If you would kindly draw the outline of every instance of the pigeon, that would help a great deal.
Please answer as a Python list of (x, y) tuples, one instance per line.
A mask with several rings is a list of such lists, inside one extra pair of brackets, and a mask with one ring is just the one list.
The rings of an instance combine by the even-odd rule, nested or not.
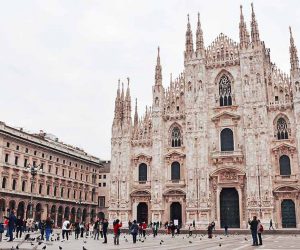
[(46, 249), (46, 245), (41, 249), (45, 250)]
[(26, 234), (25, 236), (25, 240), (28, 240), (30, 236), (30, 234)]
[(16, 249), (19, 249), (19, 246), (17, 244)]
[(62, 248), (63, 247), (59, 246), (59, 250), (62, 250)]
[(164, 242), (162, 239), (161, 242)]
[(245, 241), (247, 241), (247, 238), (245, 238)]
[(33, 246), (34, 245), (31, 241), (31, 246)]
[(189, 241), (189, 243), (192, 243), (192, 241)]
[(220, 242), (219, 247), (221, 247), (221, 243)]
[(88, 249), (83, 246), (83, 250), (87, 250)]
[(160, 245), (162, 245), (162, 242), (160, 242)]
[(83, 241), (84, 244), (88, 243), (86, 242), (88, 241)]
[(128, 242), (127, 238), (126, 240), (125, 238), (125, 242)]
[(41, 245), (42, 243), (42, 241), (38, 242), (38, 245)]

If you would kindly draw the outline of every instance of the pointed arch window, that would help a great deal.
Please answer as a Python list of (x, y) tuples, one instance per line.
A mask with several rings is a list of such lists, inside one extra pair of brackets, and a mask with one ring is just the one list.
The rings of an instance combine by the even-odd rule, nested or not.
[(12, 190), (16, 190), (16, 180), (14, 178), (12, 185)]
[(139, 166), (139, 182), (146, 182), (147, 180), (147, 165), (145, 163), (141, 163)]
[(6, 184), (7, 180), (6, 177), (3, 177), (2, 182), (2, 188), (6, 188)]
[(26, 180), (22, 181), (22, 190), (24, 193), (26, 186), (26, 181), (24, 181)]
[(277, 139), (280, 140), (288, 139), (288, 128), (286, 120), (284, 118), (280, 117), (277, 121), (276, 127), (277, 131)]
[(280, 171), (280, 175), (284, 175), (287, 176), (291, 175), (291, 173), (290, 158), (286, 155), (282, 155), (279, 159)]
[(174, 127), (172, 131), (171, 138), (171, 146), (174, 147), (181, 147), (181, 142), (182, 144), (181, 137), (181, 133), (179, 128), (178, 127)]
[(224, 74), (223, 74), (221, 78), (220, 77), (219, 86), (219, 94), (220, 106), (231, 106), (232, 104), (232, 99), (231, 86), (231, 82), (228, 76)]

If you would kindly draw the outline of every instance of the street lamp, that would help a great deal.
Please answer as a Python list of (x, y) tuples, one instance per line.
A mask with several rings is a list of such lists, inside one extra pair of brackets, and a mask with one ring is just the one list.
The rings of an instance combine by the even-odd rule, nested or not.
[[(35, 177), (37, 175), (38, 171), (41, 171), (40, 165), (37, 166), (28, 164), (26, 167), (26, 169), (30, 172), (32, 177), (31, 180), (31, 187), (33, 186)], [(33, 218), (33, 193), (31, 189), (30, 205), (30, 218)]]

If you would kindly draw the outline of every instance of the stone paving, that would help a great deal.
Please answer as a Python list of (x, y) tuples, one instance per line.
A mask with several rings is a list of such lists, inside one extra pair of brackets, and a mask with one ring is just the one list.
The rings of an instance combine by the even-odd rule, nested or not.
[[(250, 235), (231, 235), (227, 237), (220, 235), (214, 236), (213, 239), (208, 239), (206, 235), (195, 235), (189, 238), (186, 234), (182, 234), (173, 238), (169, 235), (158, 235), (155, 239), (150, 235), (143, 241), (139, 241), (135, 244), (132, 243), (132, 237), (127, 234), (121, 234), (120, 239), (120, 245), (117, 246), (113, 245), (113, 237), (110, 233), (108, 237), (108, 244), (103, 244), (101, 240), (94, 240), (90, 238), (82, 238), (78, 240), (74, 240), (74, 235), (72, 235), (69, 241), (54, 241), (47, 243), (42, 242), (39, 246), (37, 242), (26, 242), (19, 245), (19, 249), (36, 249), (57, 250), (61, 248), (64, 250), (83, 250), (83, 247), (88, 250), (101, 249), (132, 249), (137, 250), (141, 249), (146, 250), (159, 249), (187, 249), (192, 250), (205, 249), (214, 250), (212, 249), (244, 250), (257, 248), (262, 249), (300, 249), (300, 235), (280, 235), (282, 234), (267, 235), (263, 236), (263, 245), (256, 247), (251, 246), (252, 243)], [(8, 242), (4, 241), (0, 242), (0, 250), (5, 249), (16, 249), (16, 247), (22, 240), (16, 240), (13, 242)]]

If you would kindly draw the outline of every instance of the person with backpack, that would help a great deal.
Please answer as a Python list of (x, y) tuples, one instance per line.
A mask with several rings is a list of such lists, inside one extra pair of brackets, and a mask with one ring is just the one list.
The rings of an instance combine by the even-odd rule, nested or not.
[(49, 241), (50, 237), (52, 231), (53, 223), (50, 217), (48, 217), (45, 223), (45, 227), (46, 241)]
[(260, 220), (258, 220), (258, 224), (257, 228), (258, 226), (257, 231), (258, 235), (259, 245), (262, 245), (262, 237), (261, 236), (264, 230), (262, 223), (261, 224)]
[(13, 241), (14, 237), (13, 239), (13, 232), (15, 229), (16, 221), (17, 219), (15, 215), (15, 211), (13, 208), (9, 216), (10, 217), (6, 217), (4, 218), (8, 219), (8, 227), (9, 241)]
[(104, 240), (103, 244), (107, 244), (107, 234), (108, 224), (109, 224), (106, 218), (105, 220), (104, 218), (103, 222), (103, 226), (102, 224), (103, 228), (103, 234)]
[(133, 242), (135, 245), (137, 236), (139, 229), (139, 227), (136, 221), (137, 220), (134, 220), (132, 225), (130, 229), (130, 231), (132, 235), (133, 239)]

